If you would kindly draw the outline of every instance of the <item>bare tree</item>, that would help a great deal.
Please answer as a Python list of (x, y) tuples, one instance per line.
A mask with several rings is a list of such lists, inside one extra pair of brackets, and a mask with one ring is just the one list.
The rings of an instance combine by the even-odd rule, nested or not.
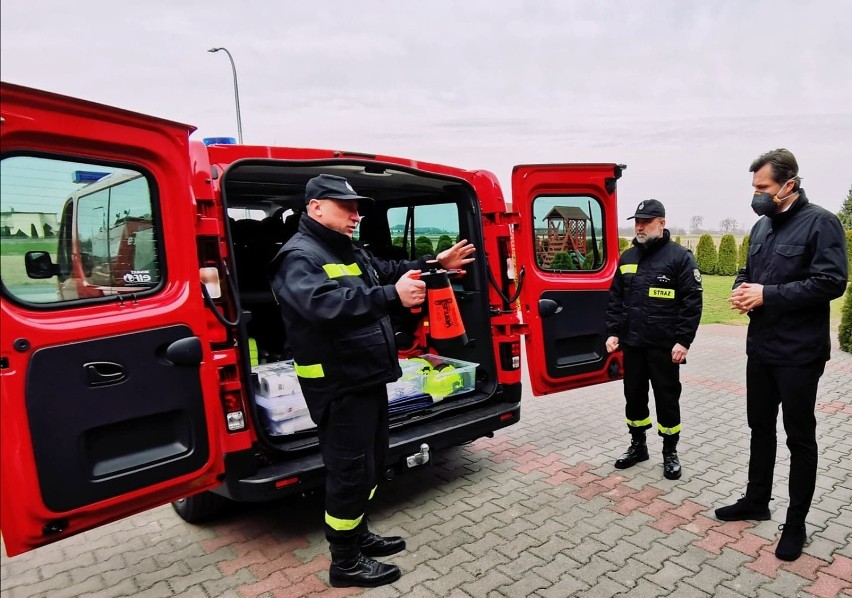
[(719, 223), (721, 234), (734, 234), (738, 229), (738, 223), (735, 219), (731, 218), (725, 218)]
[(692, 217), (690, 223), (690, 233), (700, 233), (703, 229), (703, 216), (696, 215)]

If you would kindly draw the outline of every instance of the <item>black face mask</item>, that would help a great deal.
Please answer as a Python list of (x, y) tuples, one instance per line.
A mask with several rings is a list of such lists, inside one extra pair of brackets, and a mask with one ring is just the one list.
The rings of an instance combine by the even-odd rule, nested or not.
[(773, 195), (765, 192), (756, 192), (752, 199), (751, 206), (754, 212), (759, 216), (773, 216), (777, 211), (777, 204), (775, 203)]
[[(755, 192), (752, 199), (751, 206), (754, 212), (759, 216), (771, 216), (777, 213), (778, 205), (798, 192), (794, 190), (784, 198), (779, 198), (777, 194), (773, 195), (766, 192)], [(780, 187), (779, 194), (789, 180)]]

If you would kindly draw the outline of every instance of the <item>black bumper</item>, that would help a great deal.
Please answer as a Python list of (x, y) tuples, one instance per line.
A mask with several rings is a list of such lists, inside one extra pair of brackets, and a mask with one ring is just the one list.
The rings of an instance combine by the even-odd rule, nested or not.
[[(288, 495), (297, 494), (318, 486), (323, 482), (324, 468), (318, 449), (301, 455), (258, 467), (254, 453), (250, 451), (226, 455), (226, 482), (213, 492), (239, 502), (259, 502), (277, 499)], [(520, 401), (510, 403), (500, 402), (477, 408), (472, 410), (390, 432), (388, 460), (385, 467), (405, 467), (406, 457), (419, 452), (421, 444), (428, 443), (432, 455), (445, 448), (465, 443), (490, 434), (494, 431), (518, 422), (520, 417)]]

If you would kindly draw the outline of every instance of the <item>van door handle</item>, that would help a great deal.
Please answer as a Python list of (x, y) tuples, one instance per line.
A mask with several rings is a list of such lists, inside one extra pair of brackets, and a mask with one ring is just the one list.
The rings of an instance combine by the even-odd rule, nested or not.
[(173, 342), (167, 347), (165, 355), (168, 360), (176, 365), (193, 366), (197, 366), (201, 364), (203, 357), (202, 343), (197, 336), (193, 336), (183, 338)]
[(127, 375), (122, 365), (112, 362), (92, 362), (84, 364), (88, 385), (93, 387), (117, 384), (127, 379)]
[(539, 299), (539, 312), (542, 317), (548, 317), (561, 312), (562, 310), (562, 306), (554, 300), (548, 299)]

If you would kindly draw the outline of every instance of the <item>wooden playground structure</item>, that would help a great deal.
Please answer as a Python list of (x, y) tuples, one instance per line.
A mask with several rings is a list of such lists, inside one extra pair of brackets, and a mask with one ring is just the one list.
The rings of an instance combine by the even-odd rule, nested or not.
[(536, 250), (537, 260), (541, 268), (549, 269), (556, 255), (560, 253), (567, 253), (581, 262), (585, 259), (587, 251), (586, 244), (587, 223), (589, 222), (589, 217), (581, 208), (573, 206), (555, 206), (545, 217), (547, 224), (546, 234), (543, 238), (537, 234)]

